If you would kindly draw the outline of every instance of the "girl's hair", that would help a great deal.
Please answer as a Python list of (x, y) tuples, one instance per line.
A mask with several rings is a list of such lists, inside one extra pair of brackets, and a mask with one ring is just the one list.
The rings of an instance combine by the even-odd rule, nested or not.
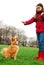
[(40, 3), (38, 4), (37, 5), (37, 6), (41, 6), (43, 9), (43, 5), (44, 4)]

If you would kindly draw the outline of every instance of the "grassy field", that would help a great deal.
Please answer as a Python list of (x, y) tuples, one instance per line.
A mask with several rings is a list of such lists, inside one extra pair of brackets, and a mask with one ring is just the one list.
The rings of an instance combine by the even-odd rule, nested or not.
[[(39, 61), (35, 59), (34, 58), (35, 55), (36, 57), (38, 50), (37, 48), (27, 47), (20, 47), (17, 57), (17, 60), (15, 60), (11, 58), (12, 59), (8, 59), (4, 58), (0, 53), (0, 65), (44, 65), (44, 61)], [(9, 47), (6, 45), (0, 45), (0, 52), (2, 48)]]

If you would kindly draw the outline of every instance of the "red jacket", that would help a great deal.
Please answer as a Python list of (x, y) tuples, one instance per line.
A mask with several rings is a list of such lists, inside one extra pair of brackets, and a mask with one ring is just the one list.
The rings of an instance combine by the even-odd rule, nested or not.
[(32, 24), (30, 23), (36, 22), (36, 31), (37, 33), (44, 32), (44, 12), (41, 16), (41, 14), (37, 15), (36, 21), (33, 16), (30, 20), (26, 21), (25, 20), (25, 25)]

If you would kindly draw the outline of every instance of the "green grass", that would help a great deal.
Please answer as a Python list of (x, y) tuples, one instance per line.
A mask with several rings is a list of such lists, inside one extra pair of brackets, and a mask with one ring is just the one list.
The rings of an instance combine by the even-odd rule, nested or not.
[[(11, 58), (12, 59), (8, 59), (4, 58), (0, 53), (0, 65), (44, 65), (44, 61), (39, 61), (35, 59), (34, 58), (35, 55), (36, 57), (38, 50), (37, 48), (27, 47), (20, 47), (19, 51), (17, 55), (17, 59), (15, 60)], [(8, 45), (0, 45), (0, 52), (2, 48), (8, 47)]]

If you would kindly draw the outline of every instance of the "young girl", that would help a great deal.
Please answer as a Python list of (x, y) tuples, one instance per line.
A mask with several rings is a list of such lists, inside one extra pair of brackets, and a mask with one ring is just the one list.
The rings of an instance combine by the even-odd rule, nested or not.
[(36, 10), (36, 15), (29, 20), (24, 22), (24, 21), (21, 22), (25, 25), (26, 25), (30, 24), (34, 22), (36, 22), (36, 31), (38, 43), (39, 48), (38, 55), (39, 56), (34, 57), (39, 60), (44, 60), (44, 17), (43, 6), (40, 2), (38, 5), (37, 3)]

